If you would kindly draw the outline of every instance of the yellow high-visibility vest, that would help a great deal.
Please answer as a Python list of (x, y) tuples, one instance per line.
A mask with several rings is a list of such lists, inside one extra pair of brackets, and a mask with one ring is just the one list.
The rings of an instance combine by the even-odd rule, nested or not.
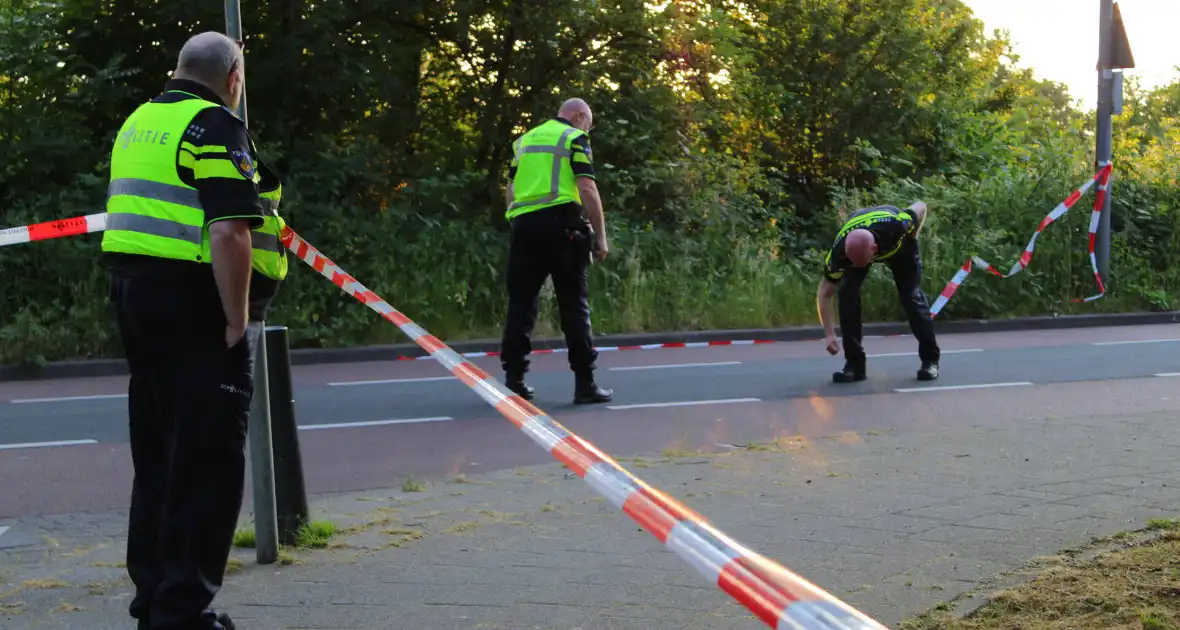
[[(218, 104), (196, 97), (169, 103), (148, 102), (140, 106), (123, 124), (113, 146), (106, 208), (107, 222), (102, 241), (102, 251), (184, 260), (207, 264), (211, 262), (209, 236), (198, 190), (182, 181), (177, 172), (177, 164), (193, 168), (199, 155), (203, 157), (202, 170), (218, 176), (242, 177), (241, 173), (231, 160), (236, 159), (226, 147), (212, 146), (198, 147), (183, 140), (183, 134), (198, 113)], [(262, 176), (256, 168), (252, 180), (259, 185), (264, 214), (262, 225), (251, 231), (253, 268), (267, 277), (282, 281), (288, 272), (286, 253), (279, 237), (286, 224), (278, 213), (282, 184), (274, 175)]]
[(506, 219), (510, 221), (520, 215), (553, 206), (571, 202), (582, 203), (570, 161), (573, 154), (572, 143), (586, 133), (558, 120), (550, 120), (526, 132), (513, 144), (514, 158), (517, 169), (513, 181), (513, 202), (506, 212)]

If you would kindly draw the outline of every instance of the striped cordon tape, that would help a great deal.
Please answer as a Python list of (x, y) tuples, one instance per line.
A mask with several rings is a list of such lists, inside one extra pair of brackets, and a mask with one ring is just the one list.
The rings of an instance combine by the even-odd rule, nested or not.
[(106, 213), (101, 213), (85, 216), (47, 222), (31, 225), (0, 230), (0, 246), (18, 244), (97, 232), (105, 230), (106, 224)]
[[(717, 587), (736, 600), (767, 625), (778, 630), (888, 630), (879, 623), (776, 562), (749, 549), (712, 526), (703, 516), (633, 475), (591, 443), (574, 434), (531, 403), (506, 389), (503, 385), (379, 297), (287, 227), (282, 234), (282, 242), (292, 253), (341, 289), (394, 324), (426, 352), (553, 457), (587, 482), (591, 487)], [(0, 246), (105, 230), (105, 215), (93, 215), (0, 232)], [(15, 235), (11, 241), (4, 239), (9, 233)]]
[(293, 231), (287, 229), (282, 241), (294, 254), (345, 292), (393, 323), (425, 351), (552, 456), (585, 480), (590, 486), (705, 577), (771, 627), (782, 630), (834, 629), (884, 629), (881, 625), (777, 563), (750, 550), (713, 527), (703, 517), (671, 497), (641, 481), (592, 444), (574, 434), (532, 404), (512, 392), (355, 280)]
[(1027, 268), (1032, 258), (1036, 241), (1045, 228), (1067, 213), (1076, 202), (1089, 191), (1094, 184), (1098, 183), (1089, 229), (1089, 239), (1088, 252), (1099, 293), (1089, 297), (1070, 300), (1072, 302), (1089, 302), (1102, 298), (1105, 294), (1105, 288), (1096, 262), (1095, 249), (1096, 236), (1113, 165), (1107, 161), (1094, 176), (1051, 211), (1040, 223), (1021, 256), (1007, 274), (1001, 273), (987, 261), (977, 256), (969, 257), (960, 269), (953, 277), (931, 307), (931, 318), (935, 317), (949, 301), (976, 265), (989, 273), (1002, 278), (1011, 277)]

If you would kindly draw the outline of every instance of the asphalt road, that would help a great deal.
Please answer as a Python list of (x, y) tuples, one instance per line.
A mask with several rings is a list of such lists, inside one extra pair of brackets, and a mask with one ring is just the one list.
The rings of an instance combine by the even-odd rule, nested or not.
[[(1180, 409), (1174, 390), (1180, 374), (1180, 325), (943, 335), (942, 377), (935, 383), (916, 382), (916, 344), (911, 337), (869, 338), (869, 380), (857, 384), (833, 385), (829, 374), (842, 366), (842, 359), (827, 356), (819, 342), (604, 353), (600, 361), (600, 383), (615, 390), (615, 400), (606, 406), (572, 406), (572, 378), (562, 354), (537, 356), (529, 381), (540, 391), (535, 403), (575, 431), (617, 456), (665, 448), (719, 447), (775, 436), (901, 427), (926, 422), (982, 422), (998, 414), (1043, 417), (1047, 409), (1082, 415), (1101, 409)], [(543, 462), (549, 457), (432, 360), (296, 367), (296, 404), (308, 489), (314, 493), (396, 485), (406, 475), (452, 475)], [(0, 384), (0, 517), (124, 507), (130, 478), (126, 423), (126, 377)], [(499, 377), (496, 359), (477, 359), (475, 363)]]

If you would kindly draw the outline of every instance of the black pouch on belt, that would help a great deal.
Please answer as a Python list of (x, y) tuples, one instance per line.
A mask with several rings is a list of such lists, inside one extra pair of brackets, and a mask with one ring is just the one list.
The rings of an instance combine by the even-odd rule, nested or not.
[(588, 224), (566, 228), (566, 232), (570, 242), (570, 254), (575, 260), (579, 257), (584, 257), (592, 262), (592, 251), (595, 240), (593, 237), (594, 231)]

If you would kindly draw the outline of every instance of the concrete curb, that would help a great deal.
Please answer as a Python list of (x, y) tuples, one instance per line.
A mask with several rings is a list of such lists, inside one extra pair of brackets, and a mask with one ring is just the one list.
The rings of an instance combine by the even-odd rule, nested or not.
[[(956, 334), (1009, 331), (1023, 331), (1115, 326), (1151, 325), (1180, 323), (1180, 311), (1169, 312), (1026, 317), (994, 320), (952, 320), (936, 322), (939, 334)], [(781, 342), (815, 340), (822, 337), (822, 329), (816, 325), (770, 329), (745, 329), (604, 335), (596, 338), (596, 344), (605, 347), (664, 343), (739, 340), (772, 340)], [(0, 366), (0, 381), (39, 380), (127, 375), (127, 366), (124, 360), (94, 360), (57, 362), (42, 366), (24, 365)], [(400, 357), (416, 357), (426, 355), (420, 347), (412, 343), (379, 346), (321, 349), (295, 349), (291, 351), (292, 365), (312, 365), (396, 360)], [(459, 353), (499, 351), (499, 340), (473, 340), (448, 343)], [(864, 324), (864, 335), (909, 334), (908, 324), (897, 322)], [(552, 349), (564, 347), (564, 340), (559, 338), (533, 340), (534, 349)]]

